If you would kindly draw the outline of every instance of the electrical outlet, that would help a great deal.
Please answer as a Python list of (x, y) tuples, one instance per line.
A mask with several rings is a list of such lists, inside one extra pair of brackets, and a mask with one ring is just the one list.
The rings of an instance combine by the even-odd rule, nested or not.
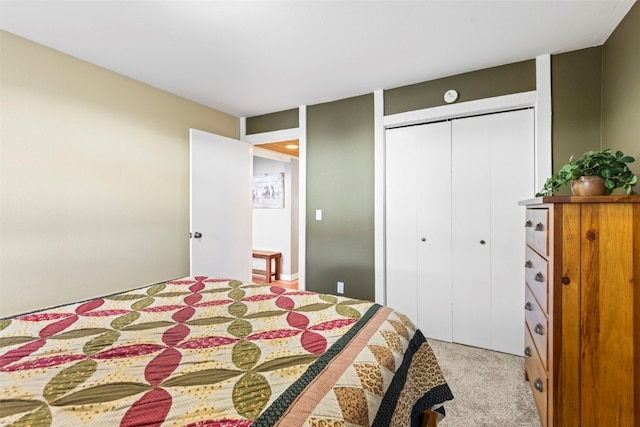
[(342, 282), (337, 282), (337, 293), (340, 294), (344, 294), (344, 283)]

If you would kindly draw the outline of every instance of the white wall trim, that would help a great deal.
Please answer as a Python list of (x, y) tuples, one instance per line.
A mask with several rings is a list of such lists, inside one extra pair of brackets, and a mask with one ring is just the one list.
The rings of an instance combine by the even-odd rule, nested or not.
[(483, 114), (519, 108), (531, 107), (536, 105), (536, 91), (531, 91), (482, 99), (452, 104), (417, 110), (385, 116), (383, 121), (385, 129), (395, 127), (448, 119), (468, 115), (479, 114)]
[(240, 126), (239, 131), (239, 139), (243, 141), (245, 141), (246, 131), (246, 117), (240, 117), (240, 121), (239, 126)]
[(287, 281), (292, 281), (298, 279), (299, 276), (298, 273), (294, 273), (292, 274), (288, 275), (282, 274), (280, 274), (280, 280)]
[(374, 262), (375, 302), (379, 304), (386, 305), (386, 300), (385, 285), (386, 281), (385, 256), (385, 235), (384, 231), (385, 227), (385, 153), (384, 148), (385, 144), (384, 111), (384, 94), (383, 90), (376, 90), (374, 93)]
[(299, 126), (298, 130), (299, 160), (299, 236), (298, 279), (298, 290), (306, 290), (305, 276), (306, 274), (306, 194), (307, 160), (307, 105), (299, 106)]
[(542, 188), (546, 180), (552, 173), (552, 107), (551, 84), (551, 59), (549, 54), (536, 57), (536, 89), (537, 96), (535, 114), (536, 141), (534, 154), (535, 158), (535, 168), (534, 170), (536, 189), (537, 190)]

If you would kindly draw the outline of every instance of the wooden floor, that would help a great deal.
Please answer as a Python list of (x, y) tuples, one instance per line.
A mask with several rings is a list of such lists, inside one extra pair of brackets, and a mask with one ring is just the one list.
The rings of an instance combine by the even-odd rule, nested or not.
[(266, 277), (259, 275), (252, 275), (252, 281), (259, 284), (266, 284), (292, 289), (298, 289), (298, 280), (290, 281), (277, 280), (273, 280), (269, 283), (266, 282)]

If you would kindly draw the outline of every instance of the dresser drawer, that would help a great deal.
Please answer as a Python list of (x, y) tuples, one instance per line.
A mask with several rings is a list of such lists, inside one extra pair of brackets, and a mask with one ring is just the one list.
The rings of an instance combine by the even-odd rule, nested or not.
[[(547, 425), (547, 416), (548, 394), (547, 390), (548, 384), (548, 379), (547, 372), (543, 366), (542, 361), (534, 346), (532, 336), (528, 328), (525, 328), (525, 369), (527, 378), (529, 382), (543, 427)], [(527, 348), (529, 348), (529, 355), (527, 355)]]
[(548, 215), (549, 211), (545, 208), (541, 209), (527, 209), (525, 226), (526, 230), (526, 242), (545, 256), (549, 255), (548, 246), (548, 222), (549, 224)]
[(528, 246), (525, 248), (525, 281), (528, 286), (542, 308), (543, 312), (548, 313), (548, 274), (549, 270), (548, 265), (548, 261), (540, 256), (540, 255)]
[(547, 351), (548, 323), (547, 318), (532, 294), (528, 286), (525, 286), (525, 321), (543, 365), (546, 369), (547, 365)]

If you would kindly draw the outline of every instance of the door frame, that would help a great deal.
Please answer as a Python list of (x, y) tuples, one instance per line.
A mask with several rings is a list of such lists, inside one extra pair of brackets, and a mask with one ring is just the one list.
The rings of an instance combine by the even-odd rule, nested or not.
[[(306, 106), (299, 106), (299, 127), (267, 132), (246, 135), (246, 117), (240, 118), (240, 139), (253, 145), (298, 139), (299, 150), (298, 165), (299, 163), (298, 196), (299, 208), (298, 217), (298, 290), (306, 290), (305, 280), (306, 232), (306, 134)], [(274, 159), (279, 154), (274, 153)]]
[(473, 115), (506, 111), (520, 108), (533, 107), (535, 112), (534, 131), (534, 176), (535, 188), (541, 188), (552, 170), (551, 121), (552, 108), (551, 103), (551, 62), (550, 55), (543, 55), (536, 58), (536, 90), (532, 91), (445, 105), (384, 116), (384, 95), (383, 90), (374, 91), (374, 118), (375, 122), (374, 141), (375, 161), (374, 159), (375, 193), (374, 207), (375, 213), (374, 249), (375, 255), (375, 303), (386, 304), (386, 280), (385, 211), (385, 133), (388, 128), (463, 117)]

